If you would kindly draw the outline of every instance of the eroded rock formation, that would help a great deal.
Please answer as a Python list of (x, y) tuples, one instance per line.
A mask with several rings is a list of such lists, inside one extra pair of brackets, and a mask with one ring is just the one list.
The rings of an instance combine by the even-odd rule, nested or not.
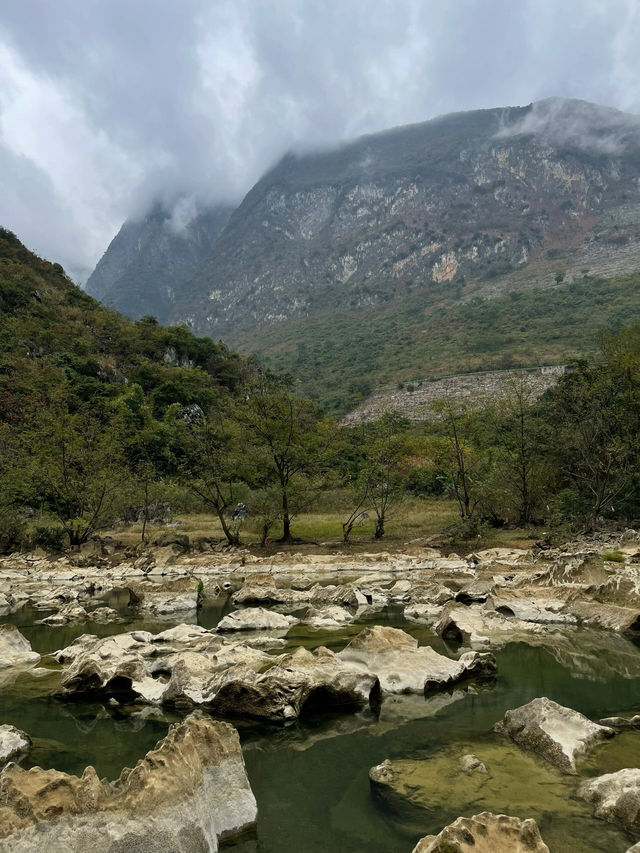
[(257, 814), (256, 802), (248, 782), (237, 732), (228, 724), (192, 716), (170, 728), (166, 737), (132, 769), (125, 768), (117, 781), (111, 783), (99, 779), (93, 767), (87, 767), (81, 777), (36, 767), (26, 771), (11, 764), (0, 774), (0, 853), (31, 853), (42, 850), (58, 853), (215, 853), (219, 840), (241, 833), (254, 825)]

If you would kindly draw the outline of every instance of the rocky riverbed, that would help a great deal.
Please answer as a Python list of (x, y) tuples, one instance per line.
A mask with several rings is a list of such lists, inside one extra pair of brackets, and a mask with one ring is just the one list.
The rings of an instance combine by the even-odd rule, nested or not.
[[(242, 551), (204, 555), (169, 545), (129, 560), (95, 543), (92, 552), (52, 560), (39, 555), (13, 555), (0, 561), (0, 762), (0, 850), (70, 849), (103, 851), (215, 850), (220, 841), (243, 832), (233, 848), (242, 851), (390, 851), (474, 849), (508, 850), (625, 851), (640, 839), (640, 728), (634, 716), (640, 708), (640, 534), (628, 530), (621, 535), (585, 538), (557, 549), (493, 550), (457, 556), (423, 547), (408, 554), (273, 556), (261, 559)], [(185, 731), (201, 764), (189, 762), (187, 777), (170, 755)], [(225, 784), (210, 784), (226, 755), (234, 755)], [(51, 789), (69, 792), (59, 801), (48, 797)], [(173, 767), (157, 778), (148, 768)], [(237, 802), (226, 791), (245, 791)]]

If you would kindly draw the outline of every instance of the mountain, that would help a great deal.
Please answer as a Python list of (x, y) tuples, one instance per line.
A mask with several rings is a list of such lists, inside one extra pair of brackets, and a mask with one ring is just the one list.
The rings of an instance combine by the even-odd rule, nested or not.
[(523, 108), (486, 110), (457, 114), (359, 139), (332, 151), (286, 157), (248, 193), (195, 276), (177, 294), (171, 314), (173, 322), (187, 321), (200, 333), (240, 340), (243, 333), (295, 317), (311, 316), (328, 307), (334, 311), (384, 305), (412, 293), (428, 294), (444, 283), (452, 290), (470, 281), (489, 281), (547, 260), (549, 250), (574, 250), (566, 265), (600, 266), (610, 245), (624, 246), (636, 269), (640, 254), (637, 238), (640, 221), (640, 119), (583, 102), (551, 100)]
[(229, 206), (222, 205), (191, 211), (185, 199), (170, 211), (158, 203), (144, 218), (127, 220), (113, 240), (87, 282), (85, 291), (104, 303), (133, 318), (151, 315), (163, 323), (167, 321), (169, 311), (178, 292), (210, 252), (215, 241), (226, 225), (233, 209)]
[(189, 280), (175, 288), (169, 321), (188, 324), (196, 333), (225, 339), (243, 352), (255, 352), (271, 366), (293, 372), (305, 390), (315, 394), (332, 409), (342, 412), (379, 384), (469, 370), (560, 363), (583, 351), (598, 322), (614, 325), (637, 313), (640, 263), (640, 118), (583, 101), (552, 99), (525, 106), (460, 113), (363, 137), (331, 150), (288, 154), (250, 190)]

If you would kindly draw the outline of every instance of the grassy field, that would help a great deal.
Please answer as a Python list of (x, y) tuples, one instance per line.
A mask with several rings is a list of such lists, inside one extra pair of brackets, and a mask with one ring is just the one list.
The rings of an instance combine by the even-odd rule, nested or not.
[[(354, 554), (379, 551), (400, 552), (433, 544), (440, 545), (439, 534), (458, 521), (457, 508), (453, 501), (441, 499), (402, 501), (389, 516), (385, 537), (377, 542), (373, 537), (374, 522), (371, 517), (354, 530), (349, 545), (345, 547), (342, 541), (342, 524), (346, 513), (326, 511), (302, 514), (294, 519), (291, 532), (300, 541), (287, 545), (277, 542), (282, 530), (274, 528), (268, 548), (261, 548), (257, 521), (248, 520), (241, 529), (241, 538), (244, 545), (257, 556), (284, 550), (293, 553), (326, 553), (340, 551)], [(481, 537), (463, 542), (447, 542), (442, 549), (468, 552), (479, 548), (496, 547), (530, 547), (541, 531), (520, 529), (501, 530), (483, 529)], [(192, 541), (203, 537), (223, 540), (223, 535), (217, 517), (206, 514), (186, 514), (175, 517), (178, 526), (169, 528), (165, 525), (148, 527), (148, 541), (152, 540), (169, 530), (188, 535)], [(103, 533), (131, 546), (141, 541), (141, 525), (137, 523), (117, 526)]]

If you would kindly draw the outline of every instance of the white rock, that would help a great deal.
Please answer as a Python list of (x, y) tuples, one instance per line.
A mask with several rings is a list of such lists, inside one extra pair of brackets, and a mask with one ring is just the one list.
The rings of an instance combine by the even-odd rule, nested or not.
[(612, 729), (594, 723), (580, 713), (565, 707), (545, 697), (541, 697), (533, 700), (527, 704), (506, 712), (503, 719), (494, 726), (494, 730), (510, 737), (520, 746), (535, 752), (565, 772), (571, 774), (576, 774), (575, 761), (595, 745), (616, 734)]
[(285, 615), (259, 607), (232, 611), (218, 623), (217, 632), (264, 630), (287, 631), (294, 625), (300, 621), (293, 617)]
[(29, 751), (32, 745), (31, 738), (24, 732), (10, 725), (0, 725), (0, 767), (8, 762), (13, 760)]

